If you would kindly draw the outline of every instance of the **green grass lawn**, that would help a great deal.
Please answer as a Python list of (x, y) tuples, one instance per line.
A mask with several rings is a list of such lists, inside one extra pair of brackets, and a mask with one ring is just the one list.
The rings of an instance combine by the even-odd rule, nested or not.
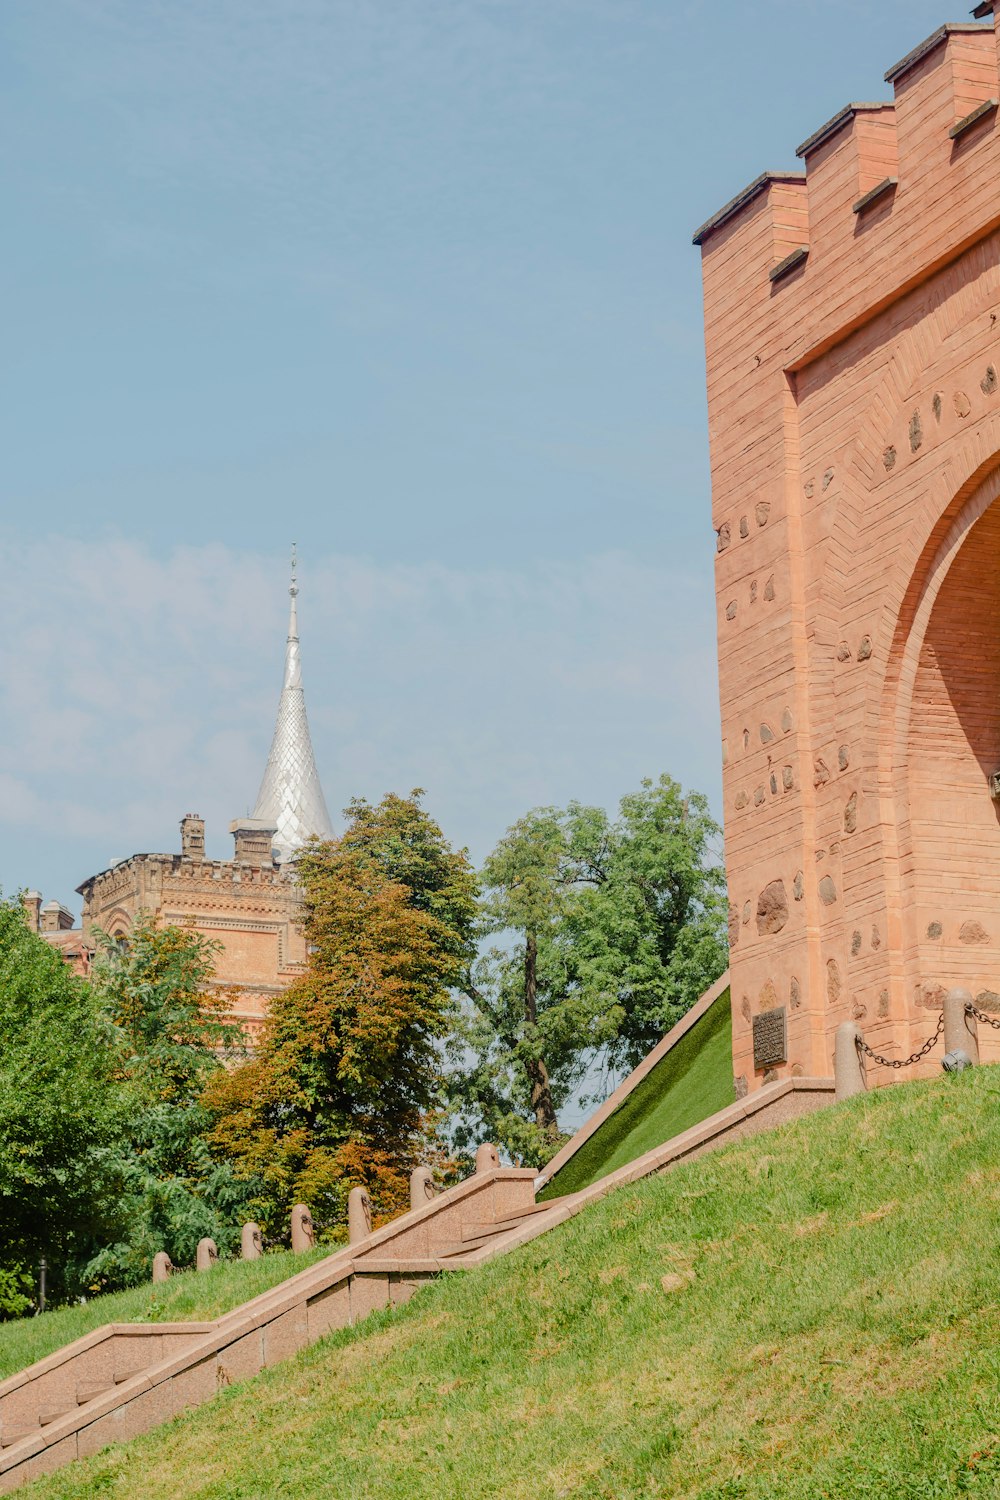
[(23, 1488), (24, 1500), (326, 1500), (651, 1500), (926, 1500), (1000, 1493), (1000, 1067), (878, 1091), (618, 1191), (511, 1255), (427, 1286), (404, 1308), (338, 1334), (155, 1432)]
[(615, 1111), (578, 1150), (539, 1195), (540, 1199), (559, 1197), (589, 1185), (735, 1101), (732, 1066), (730, 992), (727, 988), (711, 1007), (667, 1053)]
[(212, 1320), (289, 1277), (331, 1251), (329, 1247), (300, 1256), (285, 1252), (269, 1253), (256, 1262), (222, 1262), (204, 1274), (191, 1271), (175, 1273), (167, 1283), (144, 1285), (125, 1292), (97, 1297), (82, 1306), (66, 1308), (30, 1318), (0, 1324), (0, 1380), (20, 1370), (66, 1344), (107, 1323), (202, 1321)]

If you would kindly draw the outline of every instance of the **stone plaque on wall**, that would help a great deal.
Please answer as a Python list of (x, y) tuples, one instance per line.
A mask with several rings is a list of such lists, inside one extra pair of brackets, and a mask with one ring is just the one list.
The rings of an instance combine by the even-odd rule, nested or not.
[(759, 1069), (766, 1069), (787, 1061), (787, 1041), (786, 1008), (782, 1006), (762, 1012), (752, 1018), (754, 1068)]

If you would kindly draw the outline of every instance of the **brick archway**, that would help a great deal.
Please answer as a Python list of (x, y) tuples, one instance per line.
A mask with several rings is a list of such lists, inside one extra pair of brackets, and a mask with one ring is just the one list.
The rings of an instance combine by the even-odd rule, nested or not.
[(103, 924), (104, 930), (110, 938), (117, 940), (128, 936), (132, 927), (132, 919), (128, 912), (121, 908), (115, 908), (105, 919)]
[(938, 1004), (944, 988), (961, 981), (990, 1003), (989, 994), (1000, 989), (1000, 814), (989, 792), (988, 777), (1000, 764), (1000, 455), (995, 456), (990, 470), (963, 500), (914, 582), (915, 603), (894, 644), (897, 667), (895, 691), (888, 694), (880, 750), (879, 785), (896, 832), (901, 940), (898, 950), (898, 970), (913, 1034), (925, 1028), (919, 1011)]

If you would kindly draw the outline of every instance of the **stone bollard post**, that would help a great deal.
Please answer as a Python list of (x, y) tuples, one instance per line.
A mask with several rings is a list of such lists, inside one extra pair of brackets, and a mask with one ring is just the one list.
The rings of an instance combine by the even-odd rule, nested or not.
[(372, 1215), (370, 1195), (365, 1187), (356, 1187), (349, 1193), (348, 1212), (349, 1244), (354, 1244), (367, 1238), (372, 1232)]
[(435, 1193), (432, 1172), (427, 1166), (416, 1166), (410, 1174), (410, 1206), (411, 1210), (422, 1207), (434, 1199)]
[(943, 1031), (944, 1051), (946, 1055), (959, 1050), (968, 1057), (972, 1065), (979, 1065), (977, 1022), (967, 1011), (966, 1007), (974, 1003), (969, 989), (956, 987), (948, 991), (943, 1003), (944, 1024)]
[(217, 1263), (219, 1258), (216, 1244), (209, 1236), (199, 1240), (196, 1253), (196, 1271), (201, 1272), (208, 1271)]
[(241, 1235), (241, 1259), (246, 1260), (255, 1260), (261, 1258), (263, 1251), (263, 1238), (259, 1225), (251, 1220), (242, 1226)]
[(491, 1143), (483, 1143), (477, 1148), (475, 1160), (475, 1173), (492, 1171), (499, 1168), (500, 1163), (497, 1148)]
[(309, 1208), (305, 1205), (300, 1203), (293, 1207), (291, 1215), (291, 1248), (294, 1253), (302, 1253), (311, 1249), (315, 1243), (315, 1232), (313, 1222)]
[(164, 1250), (154, 1255), (152, 1266), (152, 1283), (159, 1283), (167, 1281), (173, 1270), (171, 1259)]
[(838, 1026), (835, 1035), (834, 1067), (835, 1097), (838, 1102), (868, 1090), (864, 1057), (857, 1045), (862, 1035), (855, 1022), (844, 1022)]

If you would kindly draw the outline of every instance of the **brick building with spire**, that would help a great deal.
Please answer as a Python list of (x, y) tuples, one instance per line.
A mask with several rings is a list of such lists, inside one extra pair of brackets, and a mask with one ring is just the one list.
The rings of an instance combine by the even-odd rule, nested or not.
[(296, 605), (298, 590), (293, 556), (290, 614), (283, 681), (271, 747), (252, 816), (231, 822), (235, 850), (231, 861), (205, 858), (205, 821), (193, 812), (182, 817), (179, 853), (137, 853), (88, 878), (77, 889), (83, 900), (81, 927), (75, 928), (67, 909), (30, 891), (25, 898), (27, 921), (48, 941), (59, 947), (77, 972), (87, 974), (94, 947), (93, 929), (100, 928), (113, 937), (124, 937), (140, 912), (162, 923), (189, 926), (218, 943), (215, 984), (231, 997), (230, 1013), (252, 1037), (265, 1017), (268, 1001), (301, 973), (306, 957), (305, 941), (298, 923), (301, 898), (291, 859), (310, 837), (331, 838), (333, 832), (314, 757), (304, 698)]

